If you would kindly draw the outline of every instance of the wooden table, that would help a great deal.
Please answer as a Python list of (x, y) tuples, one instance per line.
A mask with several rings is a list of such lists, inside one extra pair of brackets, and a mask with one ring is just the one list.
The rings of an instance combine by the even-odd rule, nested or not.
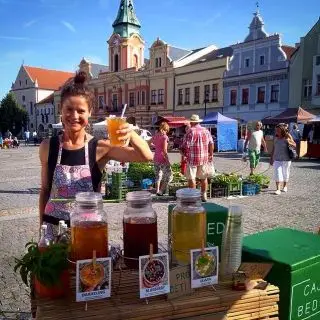
[(121, 271), (123, 272), (115, 271), (112, 275), (112, 296), (108, 299), (87, 302), (87, 309), (85, 302), (75, 302), (75, 295), (73, 287), (71, 296), (60, 300), (36, 299), (32, 301), (37, 307), (37, 312), (36, 319), (58, 319), (62, 320), (67, 319), (106, 319), (110, 320), (117, 319), (135, 320), (190, 319), (231, 320), (278, 319), (278, 313), (279, 289), (273, 285), (269, 285), (266, 290), (252, 290), (248, 292), (238, 291), (233, 291), (227, 285), (219, 285), (215, 286), (215, 290), (210, 287), (195, 290), (191, 295), (169, 300), (164, 296), (160, 296), (149, 299), (147, 304), (145, 300), (139, 299), (138, 276), (129, 272)]

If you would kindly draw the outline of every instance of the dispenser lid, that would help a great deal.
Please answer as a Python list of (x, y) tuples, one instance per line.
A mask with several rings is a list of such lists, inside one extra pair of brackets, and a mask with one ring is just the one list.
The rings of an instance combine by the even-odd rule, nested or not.
[(178, 198), (193, 199), (201, 197), (201, 191), (198, 189), (188, 188), (184, 188), (176, 191), (176, 197)]
[(132, 192), (128, 192), (126, 196), (126, 200), (129, 201), (146, 201), (151, 199), (151, 193), (147, 191), (134, 191)]
[(101, 193), (91, 192), (81, 192), (76, 194), (76, 202), (81, 203), (91, 204), (95, 204), (101, 202), (102, 202), (102, 195)]

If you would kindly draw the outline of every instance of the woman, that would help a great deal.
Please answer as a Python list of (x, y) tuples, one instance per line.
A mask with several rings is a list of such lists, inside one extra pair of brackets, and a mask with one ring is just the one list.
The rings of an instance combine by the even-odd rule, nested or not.
[(156, 179), (156, 194), (161, 197), (166, 190), (168, 185), (172, 180), (172, 172), (168, 156), (168, 145), (169, 139), (167, 135), (170, 129), (168, 124), (165, 122), (161, 122), (158, 133), (151, 139), (151, 143), (155, 146), (154, 160), (154, 164)]
[(61, 135), (43, 141), (40, 146), (41, 176), (41, 187), (39, 203), (40, 224), (44, 223), (48, 224), (48, 238), (51, 239), (57, 235), (57, 227), (59, 220), (65, 220), (68, 225), (70, 224), (70, 212), (72, 208), (71, 202), (54, 202), (54, 198), (74, 198), (76, 193), (92, 191), (99, 192), (102, 172), (107, 162), (111, 159), (126, 162), (136, 162), (151, 161), (153, 156), (146, 142), (131, 130), (129, 124), (123, 124), (118, 132), (121, 136), (118, 140), (127, 142), (125, 147), (111, 146), (109, 140), (97, 140), (85, 131), (92, 112), (94, 97), (86, 85), (86, 74), (80, 71), (71, 82), (63, 88), (61, 94), (61, 116), (64, 129)]
[(290, 172), (291, 160), (289, 156), (288, 146), (290, 145), (296, 148), (296, 144), (289, 133), (288, 127), (283, 124), (276, 125), (276, 132), (274, 142), (274, 147), (271, 155), (270, 164), (274, 166), (276, 186), (276, 190), (275, 194), (280, 195), (281, 193), (281, 186), (283, 192), (287, 192), (288, 190), (287, 186), (289, 179)]

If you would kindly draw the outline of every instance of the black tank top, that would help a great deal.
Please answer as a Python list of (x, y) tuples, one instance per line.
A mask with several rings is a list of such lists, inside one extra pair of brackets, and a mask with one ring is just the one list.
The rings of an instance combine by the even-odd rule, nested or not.
[[(100, 170), (96, 161), (96, 150), (98, 141), (96, 138), (92, 138), (88, 143), (89, 161), (90, 170), (91, 174), (93, 188), (94, 192), (100, 192), (100, 185), (102, 174)], [(48, 161), (48, 173), (49, 189), (51, 192), (54, 171), (57, 163), (59, 148), (59, 137), (55, 136), (55, 137), (50, 138), (50, 143)], [(85, 147), (75, 150), (70, 150), (62, 149), (61, 160), (61, 164), (70, 166), (83, 165), (85, 164)]]

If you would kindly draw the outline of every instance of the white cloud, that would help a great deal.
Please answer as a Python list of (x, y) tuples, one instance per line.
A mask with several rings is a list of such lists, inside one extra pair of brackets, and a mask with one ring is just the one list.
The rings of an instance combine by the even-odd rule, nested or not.
[(0, 39), (9, 40), (25, 41), (29, 41), (32, 40), (32, 39), (28, 37), (24, 37), (8, 36), (4, 36), (0, 35)]
[(84, 57), (88, 60), (93, 63), (100, 64), (104, 64), (104, 63), (103, 59), (99, 56), (93, 55), (87, 55)]
[(62, 24), (70, 31), (74, 33), (76, 33), (76, 30), (74, 26), (69, 22), (65, 21), (61, 21)]
[(22, 26), (25, 28), (27, 28), (31, 26), (37, 22), (39, 20), (33, 19), (35, 20), (31, 20), (27, 22)]

